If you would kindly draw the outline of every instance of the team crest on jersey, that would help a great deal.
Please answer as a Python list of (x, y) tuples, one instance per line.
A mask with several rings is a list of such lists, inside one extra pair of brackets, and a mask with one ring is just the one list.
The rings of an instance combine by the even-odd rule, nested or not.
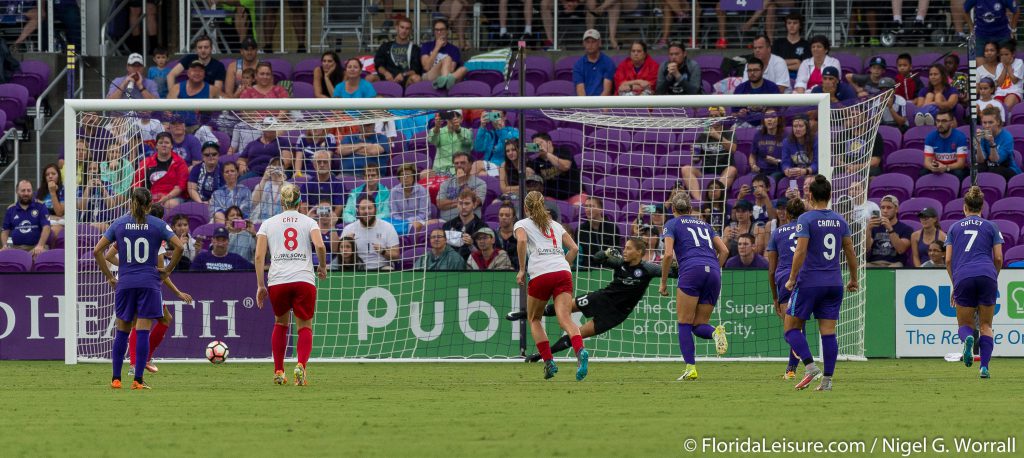
[(30, 211), (32, 217), (37, 217), (38, 215), (38, 210), (33, 209), (31, 212)]
[(796, 230), (797, 232), (801, 232), (802, 230), (802, 226), (801, 224), (797, 224), (796, 226)]
[(643, 270), (639, 268), (638, 268), (634, 270), (633, 275), (633, 276), (637, 278), (641, 278), (643, 275)]

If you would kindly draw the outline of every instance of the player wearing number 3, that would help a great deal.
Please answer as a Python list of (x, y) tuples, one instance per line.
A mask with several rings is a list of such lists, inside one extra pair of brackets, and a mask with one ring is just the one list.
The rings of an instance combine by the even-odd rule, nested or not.
[[(526, 195), (524, 203), (528, 218), (517, 221), (514, 226), (514, 232), (518, 242), (519, 264), (517, 283), (524, 286), (529, 272), (527, 315), (531, 332), (544, 364), (544, 378), (548, 379), (554, 376), (557, 372), (549, 342), (541, 323), (545, 306), (549, 299), (553, 298), (556, 315), (560, 326), (569, 336), (577, 358), (578, 365), (576, 379), (581, 382), (588, 373), (588, 353), (584, 346), (579, 328), (571, 319), (573, 303), (573, 286), (570, 264), (578, 254), (578, 247), (572, 238), (558, 222), (552, 221), (544, 205), (544, 197), (540, 192), (532, 191)], [(563, 246), (568, 247), (568, 252), (563, 251)]]
[(973, 364), (974, 320), (976, 311), (979, 318), (981, 336), (979, 340), (981, 357), (980, 378), (989, 378), (989, 365), (994, 345), (992, 324), (998, 284), (997, 280), (1003, 261), (1002, 245), (1003, 241), (1000, 230), (991, 222), (980, 217), (985, 198), (979, 187), (973, 185), (963, 199), (965, 218), (953, 224), (948, 233), (946, 251), (946, 268), (953, 284), (953, 293), (959, 327), (958, 334), (964, 344), (963, 361), (968, 368)]
[(857, 263), (850, 231), (846, 221), (837, 213), (828, 208), (831, 195), (831, 184), (823, 175), (816, 175), (809, 187), (811, 197), (810, 210), (798, 217), (796, 231), (797, 243), (788, 280), (784, 287), (791, 291), (790, 304), (784, 324), (786, 340), (805, 366), (805, 375), (795, 387), (799, 390), (805, 389), (822, 371), (815, 366), (805, 335), (802, 331), (805, 322), (813, 314), (818, 321), (824, 364), (824, 375), (817, 391), (830, 391), (832, 387), (832, 377), (838, 355), (838, 344), (835, 333), (835, 329), (843, 299), (842, 275), (839, 252), (840, 244), (847, 261), (850, 278), (845, 289), (852, 292), (858, 290)]
[[(255, 265), (258, 289), (257, 294), (257, 305), (261, 310), (269, 294), (275, 317), (275, 323), (271, 339), (272, 351), (275, 369), (274, 382), (281, 385), (288, 384), (284, 372), (284, 356), (288, 342), (289, 322), (289, 311), (293, 312), (298, 330), (296, 349), (298, 362), (294, 370), (295, 384), (302, 387), (308, 383), (306, 369), (312, 346), (312, 331), (311, 326), (316, 304), (316, 292), (311, 245), (315, 248), (319, 264), (316, 274), (322, 279), (326, 278), (326, 250), (317, 221), (296, 211), (301, 201), (298, 187), (292, 184), (285, 184), (280, 190), (282, 212), (264, 221), (258, 231), (255, 255)], [(268, 285), (264, 286), (264, 263), (269, 245), (271, 262)]]
[(678, 260), (678, 278), (676, 291), (677, 323), (680, 349), (686, 365), (684, 372), (676, 381), (696, 381), (698, 377), (695, 361), (695, 348), (693, 335), (706, 339), (715, 339), (716, 351), (720, 356), (727, 351), (728, 344), (724, 326), (712, 327), (709, 323), (711, 314), (718, 300), (721, 288), (721, 265), (725, 262), (729, 249), (712, 227), (693, 214), (694, 210), (687, 195), (681, 192), (672, 199), (674, 218), (666, 223), (664, 230), (664, 256), (662, 260), (662, 276), (659, 291), (662, 296), (668, 296), (667, 281), (673, 262)]
[[(130, 389), (150, 389), (143, 379), (144, 370), (149, 354), (149, 334), (153, 321), (164, 316), (160, 283), (173, 271), (181, 257), (183, 250), (182, 242), (165, 222), (149, 214), (152, 198), (150, 191), (144, 188), (134, 188), (131, 194), (131, 213), (113, 221), (95, 247), (93, 253), (99, 268), (115, 291), (115, 335), (111, 353), (113, 373), (111, 387), (117, 389), (121, 388), (121, 373), (133, 320), (138, 340), (135, 350), (134, 380)], [(119, 256), (118, 265), (119, 277), (114, 277), (105, 259), (107, 248), (111, 243), (116, 243)], [(162, 242), (166, 242), (173, 249), (170, 262), (162, 268), (157, 268), (158, 255)]]

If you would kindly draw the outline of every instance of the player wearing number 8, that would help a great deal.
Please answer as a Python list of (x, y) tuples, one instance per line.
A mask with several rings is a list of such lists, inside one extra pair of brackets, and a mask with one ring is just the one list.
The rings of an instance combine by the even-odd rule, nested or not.
[[(572, 238), (558, 222), (552, 220), (544, 205), (544, 195), (537, 191), (531, 191), (526, 196), (524, 203), (528, 218), (516, 221), (514, 229), (520, 255), (517, 282), (520, 286), (526, 284), (527, 272), (530, 278), (528, 286), (527, 313), (531, 333), (544, 363), (544, 377), (549, 380), (557, 371), (548, 339), (541, 322), (545, 305), (553, 297), (555, 310), (560, 327), (568, 334), (577, 357), (578, 366), (576, 378), (580, 382), (587, 376), (589, 354), (583, 346), (583, 340), (579, 328), (571, 319), (573, 285), (570, 264), (576, 257), (578, 247)], [(563, 246), (568, 247), (568, 252), (563, 250)]]
[(811, 196), (810, 209), (797, 219), (797, 243), (788, 280), (784, 286), (792, 292), (784, 325), (786, 339), (792, 349), (805, 365), (805, 375), (795, 387), (798, 391), (806, 388), (822, 371), (815, 366), (805, 335), (802, 331), (805, 322), (813, 314), (818, 321), (824, 362), (824, 375), (817, 391), (830, 391), (832, 387), (831, 380), (838, 355), (838, 343), (835, 333), (836, 323), (839, 317), (843, 298), (842, 275), (839, 252), (840, 244), (847, 261), (850, 274), (847, 291), (856, 291), (858, 287), (857, 261), (849, 228), (842, 216), (828, 208), (831, 197), (831, 184), (823, 175), (816, 175), (809, 187)]
[(946, 268), (953, 285), (953, 298), (956, 305), (959, 338), (964, 342), (963, 361), (968, 368), (973, 364), (974, 320), (976, 311), (979, 318), (980, 328), (981, 378), (989, 378), (989, 365), (994, 345), (992, 324), (998, 283), (997, 278), (1003, 262), (1001, 231), (991, 222), (980, 217), (984, 202), (984, 195), (978, 186), (972, 186), (964, 198), (965, 218), (951, 225), (947, 238), (946, 255)]
[[(261, 310), (269, 295), (275, 316), (275, 324), (271, 339), (272, 351), (275, 371), (274, 382), (282, 385), (288, 383), (284, 373), (284, 356), (288, 341), (290, 311), (294, 314), (298, 333), (296, 348), (298, 362), (294, 370), (295, 384), (301, 386), (307, 385), (307, 374), (306, 369), (312, 346), (312, 320), (314, 315), (317, 295), (312, 260), (311, 244), (315, 248), (319, 264), (316, 275), (322, 279), (326, 278), (326, 250), (317, 221), (296, 211), (301, 201), (299, 188), (292, 184), (286, 184), (281, 189), (282, 212), (264, 221), (257, 234), (255, 265), (258, 289), (257, 294), (257, 305)], [(264, 286), (264, 262), (269, 248), (271, 262), (268, 285)]]

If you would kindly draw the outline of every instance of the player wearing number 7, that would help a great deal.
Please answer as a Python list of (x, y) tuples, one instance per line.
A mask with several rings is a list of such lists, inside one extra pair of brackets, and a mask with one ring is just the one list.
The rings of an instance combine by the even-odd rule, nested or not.
[(838, 355), (838, 344), (835, 333), (836, 323), (839, 317), (843, 298), (842, 275), (839, 252), (840, 244), (847, 261), (850, 279), (846, 286), (847, 291), (858, 290), (857, 261), (848, 224), (839, 214), (828, 208), (831, 197), (831, 183), (822, 175), (816, 175), (809, 187), (811, 197), (810, 210), (800, 216), (797, 220), (797, 243), (788, 280), (784, 287), (792, 292), (784, 325), (786, 340), (805, 366), (805, 375), (795, 387), (798, 391), (804, 389), (822, 372), (814, 363), (803, 329), (804, 323), (813, 315), (818, 321), (824, 361), (824, 375), (817, 391), (830, 391), (832, 387), (832, 377)]
[(963, 343), (963, 361), (968, 368), (973, 364), (974, 320), (976, 311), (980, 322), (980, 347), (981, 359), (980, 378), (989, 378), (989, 365), (994, 345), (992, 324), (998, 284), (997, 280), (1003, 261), (1002, 245), (1003, 241), (1000, 230), (991, 222), (980, 217), (984, 201), (984, 195), (978, 186), (972, 186), (964, 198), (964, 208), (965, 218), (953, 224), (948, 232), (946, 250), (946, 268), (953, 285), (953, 293), (959, 327), (958, 334)]
[[(317, 222), (311, 218), (296, 211), (302, 199), (298, 187), (292, 184), (286, 184), (280, 190), (282, 212), (264, 221), (258, 232), (255, 254), (255, 266), (258, 289), (257, 294), (257, 305), (261, 310), (268, 295), (272, 303), (275, 319), (271, 342), (275, 373), (273, 383), (283, 385), (288, 383), (284, 373), (284, 356), (288, 341), (290, 311), (294, 313), (298, 335), (296, 347), (298, 362), (294, 370), (295, 385), (302, 386), (307, 385), (307, 363), (312, 349), (312, 332), (311, 325), (315, 310), (317, 293), (312, 262), (311, 244), (315, 248), (319, 264), (316, 274), (321, 279), (326, 279), (327, 265), (326, 249)], [(264, 263), (269, 248), (271, 262), (268, 285), (264, 286)]]

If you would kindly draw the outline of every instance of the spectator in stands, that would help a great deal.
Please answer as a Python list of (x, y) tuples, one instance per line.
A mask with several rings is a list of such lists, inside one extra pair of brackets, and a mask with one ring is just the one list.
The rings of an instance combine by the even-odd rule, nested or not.
[(835, 67), (826, 67), (822, 72), (822, 83), (811, 90), (810, 93), (826, 93), (830, 94), (830, 99), (832, 103), (837, 103), (853, 99), (857, 97), (856, 91), (851, 86), (840, 80), (839, 75), (839, 69)]
[[(753, 58), (760, 60), (762, 63), (762, 79), (775, 83), (779, 92), (786, 92), (790, 85), (790, 79), (788, 70), (785, 60), (781, 57), (772, 53), (772, 44), (771, 39), (764, 35), (759, 35), (753, 42)], [(745, 73), (743, 77), (745, 81), (749, 79), (749, 75)]]
[(380, 168), (374, 165), (367, 165), (364, 169), (362, 176), (364, 183), (352, 190), (349, 195), (342, 217), (345, 224), (353, 223), (357, 218), (357, 209), (356, 202), (358, 202), (364, 197), (372, 199), (377, 212), (376, 217), (383, 220), (387, 220), (391, 217), (390, 204), (390, 190), (380, 183)]
[(499, 172), (499, 183), (501, 190), (503, 196), (514, 195), (518, 196), (520, 172), (518, 140), (507, 140), (505, 143), (505, 161)]
[(240, 48), (240, 58), (235, 60), (233, 64), (228, 66), (226, 70), (225, 84), (223, 92), (229, 97), (234, 97), (240, 92), (237, 86), (242, 86), (241, 92), (252, 85), (241, 84), (244, 71), (248, 69), (258, 70), (257, 66), (259, 62), (258, 47), (256, 41), (251, 37), (246, 37), (241, 41)]
[(240, 98), (242, 92), (254, 86), (255, 82), (256, 70), (253, 68), (247, 68), (242, 70), (239, 82), (235, 85), (233, 94), (225, 94), (226, 97), (235, 98)]
[(170, 226), (175, 235), (182, 241), (183, 247), (183, 252), (180, 260), (175, 270), (189, 270), (193, 259), (195, 259), (197, 254), (202, 251), (202, 243), (193, 237), (189, 232), (190, 228), (189, 223), (188, 216), (184, 214), (178, 214), (171, 218)]
[(414, 266), (417, 269), (424, 269), (428, 271), (444, 271), (453, 270), (457, 271), (466, 269), (466, 261), (458, 252), (448, 245), (445, 230), (438, 228), (434, 228), (429, 235), (429, 244), (430, 250), (415, 261)]
[(139, 112), (139, 117), (134, 120), (134, 125), (138, 127), (141, 138), (147, 150), (152, 149), (155, 145), (155, 137), (158, 133), (166, 131), (160, 120), (154, 119), (151, 112)]
[[(421, 65), (423, 69), (422, 79), (433, 82), (433, 87), (439, 89), (451, 89), (454, 84), (464, 78), (468, 70), (463, 64), (460, 49), (449, 41), (450, 32), (448, 21), (442, 18), (433, 20), (433, 30), (434, 40), (421, 43)], [(463, 47), (465, 43), (464, 35), (462, 36)]]
[(236, 160), (243, 179), (263, 175), (268, 163), (273, 159), (291, 159), (290, 144), (286, 138), (278, 138), (278, 133), (273, 127), (277, 122), (276, 118), (268, 117), (263, 120), (262, 125), (263, 130), (261, 136), (247, 145)]
[(399, 182), (389, 190), (389, 197), (390, 217), (386, 220), (393, 225), (399, 235), (403, 235), (423, 230), (429, 222), (429, 216), (430, 200), (427, 190), (416, 182), (418, 173), (415, 164), (408, 163), (401, 165), (398, 169)]
[(268, 218), (281, 212), (280, 192), (281, 188), (286, 182), (286, 175), (280, 158), (274, 156), (265, 168), (262, 177), (260, 181), (254, 189), (252, 195), (252, 212), (249, 217), (255, 222), (259, 223)]
[(7, 208), (3, 221), (3, 228), (1, 238), (4, 244), (4, 249), (12, 248), (30, 252), (34, 258), (46, 250), (46, 244), (49, 239), (51, 230), (46, 207), (39, 202), (34, 200), (31, 181), (26, 180), (20, 180), (17, 186), (17, 201)]
[[(881, 125), (885, 125), (895, 127), (901, 130), (901, 132), (905, 132), (908, 127), (908, 121), (906, 115), (906, 109), (907, 101), (898, 93), (901, 91), (895, 91), (894, 96), (888, 100), (886, 108), (882, 113)], [(896, 88), (896, 83), (894, 79), (889, 77), (882, 77), (879, 81), (878, 86), (879, 90), (884, 91)]]
[(700, 65), (692, 59), (688, 59), (685, 47), (681, 43), (673, 42), (668, 46), (668, 59), (659, 69), (655, 92), (659, 95), (693, 95), (702, 93), (702, 82)]
[(723, 238), (730, 250), (730, 257), (738, 255), (738, 239), (741, 234), (748, 234), (755, 239), (755, 251), (762, 254), (764, 246), (760, 243), (764, 230), (763, 225), (757, 224), (753, 219), (753, 206), (750, 201), (744, 200), (737, 200), (733, 207), (733, 218), (729, 225), (723, 229)]
[(229, 252), (229, 245), (230, 235), (226, 228), (220, 227), (214, 231), (211, 242), (210, 249), (199, 253), (192, 262), (191, 266), (191, 270), (196, 271), (225, 271), (252, 270), (253, 266), (250, 261), (235, 253)]
[(320, 65), (313, 70), (313, 81), (314, 93), (317, 98), (329, 98), (333, 97), (337, 86), (343, 79), (345, 70), (341, 66), (340, 58), (336, 52), (332, 51), (322, 53)]
[[(187, 80), (180, 83), (172, 84), (169, 88), (168, 99), (212, 99), (219, 98), (221, 93), (218, 86), (214, 86), (204, 80), (205, 68), (199, 60), (194, 60), (189, 65), (187, 74), (188, 76)], [(192, 131), (198, 128), (202, 117), (199, 112), (185, 110), (176, 112), (176, 116), (180, 117)]]
[(455, 248), (464, 259), (468, 258), (471, 252), (473, 244), (473, 237), (477, 231), (488, 226), (478, 215), (481, 202), (477, 194), (470, 189), (463, 189), (459, 195), (457, 201), (457, 216), (445, 222), (442, 228), (446, 232), (448, 244)]
[(737, 248), (737, 254), (727, 259), (724, 268), (739, 269), (768, 269), (768, 263), (766, 259), (755, 251), (755, 237), (749, 234), (739, 234), (736, 244)]
[(196, 136), (187, 132), (185, 121), (179, 117), (175, 117), (170, 121), (168, 132), (172, 141), (171, 151), (183, 159), (187, 165), (191, 166), (202, 162), (202, 144)]
[(957, 53), (951, 53), (944, 58), (943, 63), (944, 66), (950, 79), (950, 84), (961, 94), (966, 94), (969, 88), (968, 76), (964, 73), (959, 71), (960, 59)]
[(514, 232), (514, 224), (516, 221), (516, 210), (513, 204), (509, 201), (505, 201), (500, 206), (498, 212), (498, 219), (499, 225), (495, 242), (497, 247), (505, 251), (508, 255), (513, 266), (518, 265), (517, 242)]
[(786, 33), (785, 38), (774, 43), (773, 49), (778, 56), (784, 59), (791, 79), (796, 79), (800, 65), (803, 61), (811, 57), (810, 46), (810, 42), (805, 39), (803, 33), (803, 25), (804, 19), (803, 15), (796, 11), (792, 11), (785, 17)]
[(549, 134), (541, 132), (533, 135), (532, 139), (538, 150), (535, 156), (527, 162), (529, 168), (544, 179), (545, 186), (543, 194), (548, 197), (564, 200), (579, 193), (581, 172), (571, 152), (561, 147), (555, 147)]
[(36, 193), (36, 199), (46, 207), (52, 230), (56, 232), (63, 228), (64, 206), (64, 190), (63, 175), (60, 168), (55, 164), (51, 163), (46, 165), (43, 170), (41, 181), (43, 184), (38, 189)]
[(346, 271), (360, 271), (365, 270), (365, 265), (357, 253), (357, 250), (354, 237), (350, 235), (344, 236), (339, 239), (336, 263), (339, 270)]
[(336, 149), (341, 157), (341, 174), (352, 175), (364, 170), (368, 165), (376, 165), (380, 167), (386, 167), (389, 161), (388, 156), (390, 152), (390, 144), (388, 139), (385, 135), (374, 132), (374, 124), (367, 124), (362, 126), (359, 132), (343, 137), (341, 143)]
[[(534, 174), (532, 175), (528, 175), (525, 180), (526, 193), (533, 191), (543, 193), (545, 188), (544, 183), (544, 179), (539, 175)], [(557, 205), (553, 199), (545, 199), (544, 204), (546, 210), (551, 218), (556, 221), (561, 221), (561, 217), (559, 209)]]
[(345, 61), (343, 77), (336, 85), (333, 91), (333, 96), (339, 98), (373, 98), (378, 95), (372, 84), (362, 77), (362, 64), (360, 60), (356, 58), (351, 58)]
[(961, 180), (969, 174), (970, 167), (968, 154), (969, 144), (967, 137), (961, 132), (954, 128), (954, 119), (951, 111), (945, 110), (938, 113), (935, 118), (936, 124), (936, 130), (928, 134), (925, 138), (923, 168), (919, 174), (924, 175), (930, 173), (951, 173)]
[(975, 144), (977, 167), (978, 172), (990, 172), (1000, 174), (1008, 180), (1021, 173), (1020, 165), (1016, 162), (1014, 154), (1014, 140), (1010, 132), (1004, 129), (998, 110), (990, 107), (983, 111), (981, 117), (981, 130), (975, 134)]
[(384, 42), (376, 51), (374, 62), (380, 80), (393, 81), (404, 86), (420, 81), (423, 70), (421, 60), (421, 48), (411, 40), (412, 26), (412, 21), (403, 16), (397, 19), (395, 25), (395, 40)]
[(157, 85), (157, 95), (161, 98), (166, 98), (168, 94), (168, 85), (167, 76), (172, 68), (167, 66), (169, 54), (166, 48), (159, 47), (153, 50), (153, 63), (155, 64), (147, 69), (146, 78), (155, 81)]
[[(996, 99), (1002, 101), (1007, 109), (1011, 109), (1024, 98), (1024, 90), (1022, 86), (1024, 82), (1024, 61), (1016, 57), (1016, 40), (1008, 40), (999, 44), (999, 63), (996, 70)], [(931, 73), (928, 78), (931, 79)]]
[[(746, 69), (747, 80), (740, 84), (735, 88), (733, 93), (738, 95), (751, 94), (779, 94), (783, 89), (770, 80), (764, 78), (764, 62), (756, 57), (752, 57), (747, 60)], [(763, 106), (746, 106), (744, 107), (733, 107), (732, 112), (739, 117), (744, 120), (753, 113), (760, 115), (767, 108)], [(758, 119), (747, 121), (754, 125), (761, 124)]]
[[(725, 188), (729, 188), (737, 175), (737, 169), (731, 165), (731, 158), (736, 149), (732, 132), (726, 133), (723, 124), (718, 122), (699, 135), (694, 143), (691, 165), (681, 167), (681, 177), (693, 200), (699, 201), (701, 197), (701, 186), (698, 180), (707, 175), (717, 176)], [(710, 107), (708, 116), (719, 117), (726, 115), (723, 107)]]
[(221, 188), (224, 184), (223, 179), (223, 171), (219, 161), (219, 145), (212, 142), (208, 142), (203, 145), (202, 150), (203, 161), (199, 164), (193, 166), (189, 174), (188, 183), (188, 193), (191, 200), (195, 202), (201, 202), (209, 204), (212, 198), (214, 191)]
[[(333, 270), (337, 269), (339, 261), (338, 257), (340, 240), (340, 231), (336, 226), (338, 219), (337, 214), (332, 210), (331, 206), (325, 203), (314, 207), (310, 212), (315, 216), (320, 232), (326, 248), (328, 264), (329, 269)], [(315, 259), (314, 264), (318, 263)]]
[(816, 35), (810, 39), (810, 48), (812, 57), (804, 60), (799, 67), (794, 86), (794, 92), (801, 93), (808, 92), (815, 87), (822, 83), (823, 70), (827, 67), (833, 67), (837, 69), (841, 69), (841, 64), (837, 59), (828, 55), (830, 48), (830, 42), (824, 35)]
[(869, 64), (869, 73), (865, 74), (847, 74), (845, 77), (846, 81), (851, 85), (856, 92), (857, 97), (863, 98), (881, 92), (880, 82), (884, 75), (885, 70), (887, 66), (885, 59), (880, 56), (875, 56), (870, 59)]
[(849, 187), (848, 194), (851, 197), (853, 208), (851, 213), (852, 217), (850, 223), (854, 223), (867, 224), (873, 215), (880, 214), (880, 207), (874, 202), (868, 199), (863, 186), (859, 180), (854, 180)]
[[(313, 165), (315, 173), (309, 180), (300, 183), (300, 194), (305, 198), (302, 204), (306, 206), (306, 212), (310, 217), (317, 218), (313, 213), (319, 205), (326, 205), (331, 207), (335, 216), (341, 215), (344, 203), (344, 184), (331, 173), (331, 153), (325, 150), (321, 150), (314, 153)], [(355, 210), (353, 204), (352, 215), (352, 222), (355, 218)]]
[(141, 184), (151, 191), (154, 203), (162, 206), (166, 209), (171, 209), (183, 202), (183, 197), (186, 192), (189, 173), (187, 164), (183, 159), (172, 151), (172, 143), (171, 134), (165, 132), (157, 136), (156, 154), (145, 159), (137, 170), (133, 182)]
[(601, 37), (599, 32), (591, 28), (583, 34), (583, 45), (586, 53), (574, 64), (572, 81), (576, 88), (576, 96), (607, 96), (612, 94), (614, 76), (616, 69), (615, 65), (611, 58), (604, 54), (601, 50)]
[(868, 230), (867, 243), (868, 251), (866, 256), (867, 266), (872, 267), (903, 267), (906, 252), (910, 249), (913, 229), (908, 225), (897, 220), (899, 200), (894, 195), (886, 195), (881, 199), (879, 215), (872, 215), (868, 222)]
[(398, 259), (400, 254), (399, 238), (393, 226), (387, 222), (377, 218), (377, 210), (373, 200), (368, 196), (364, 195), (358, 198), (357, 222), (345, 226), (342, 232), (342, 238), (353, 237), (357, 255), (364, 263), (366, 270), (392, 270), (391, 261)]
[[(945, 245), (943, 241), (936, 240), (928, 244), (928, 250), (927, 252), (928, 260), (920, 265), (919, 267), (926, 268), (931, 268), (936, 267), (941, 268), (945, 268)], [(1011, 265), (1007, 267), (1016, 267)]]
[(781, 168), (782, 147), (785, 137), (784, 120), (778, 113), (775, 108), (769, 107), (765, 112), (760, 128), (754, 137), (751, 153), (747, 158), (751, 172), (767, 175), (776, 180), (780, 179), (783, 175)]
[(506, 252), (499, 248), (495, 247), (495, 233), (490, 227), (483, 227), (476, 232), (473, 237), (477, 250), (473, 251), (467, 261), (467, 270), (513, 270), (513, 266)]
[(648, 53), (648, 46), (643, 41), (634, 41), (630, 49), (629, 58), (622, 61), (614, 73), (614, 85), (617, 95), (653, 95), (656, 90), (659, 67), (657, 63)]
[(238, 98), (289, 98), (288, 92), (284, 87), (274, 84), (273, 68), (271, 62), (259, 62), (256, 67), (256, 76), (254, 85), (243, 90)]
[[(77, 130), (76, 142), (85, 142), (84, 148), (80, 149), (76, 145), (76, 152), (79, 156), (79, 161), (84, 159), (95, 160), (100, 153), (106, 151), (112, 145), (118, 143), (113, 134), (104, 124), (103, 120), (95, 113), (91, 112), (84, 112)], [(63, 152), (57, 164), (63, 168)], [(81, 175), (83, 163), (79, 162), (79, 167), (78, 174)]]
[(91, 223), (100, 230), (105, 230), (107, 226), (106, 221), (111, 221), (121, 215), (114, 215), (116, 202), (110, 184), (102, 181), (98, 162), (88, 162), (85, 179), (77, 189), (78, 221)]
[(642, 258), (643, 262), (660, 263), (663, 257), (663, 251), (661, 247), (660, 233), (656, 227), (650, 224), (643, 224), (638, 228), (636, 236), (642, 238), (648, 246)]
[(898, 56), (897, 61), (897, 74), (895, 78), (897, 86), (897, 94), (903, 97), (908, 101), (914, 101), (920, 89), (918, 79), (913, 73), (913, 66), (911, 54), (903, 53)]
[(199, 62), (205, 71), (201, 79), (216, 89), (218, 95), (224, 90), (224, 81), (226, 77), (226, 70), (223, 64), (219, 60), (212, 58), (213, 43), (210, 37), (203, 35), (194, 41), (195, 54), (189, 54), (184, 57), (175, 65), (167, 76), (167, 82), (169, 89), (177, 85), (176, 81), (178, 76), (187, 69), (191, 69), (193, 62)]
[(237, 254), (243, 258), (250, 261), (254, 259), (256, 239), (256, 231), (252, 222), (245, 219), (240, 208), (236, 206), (227, 209), (225, 227), (229, 234), (229, 240), (228, 251)]
[(585, 220), (579, 225), (578, 238), (580, 251), (579, 266), (588, 268), (597, 266), (601, 264), (591, 257), (596, 253), (618, 245), (619, 234), (615, 223), (606, 219), (603, 207), (603, 202), (599, 197), (589, 196), (585, 202), (584, 208)]
[(452, 163), (454, 155), (458, 153), (469, 153), (473, 146), (472, 130), (461, 126), (462, 116), (460, 110), (443, 110), (435, 114), (433, 121), (433, 126), (430, 130), (427, 139), (428, 143), (435, 146), (436, 150), (432, 169), (423, 173), (421, 177), (425, 178), (429, 176), (442, 175), (453, 176), (456, 172)]
[(1010, 0), (978, 0), (963, 3), (963, 8), (968, 17), (973, 19), (973, 32), (975, 36), (976, 56), (982, 56), (985, 45), (989, 43), (1000, 43), (1012, 38), (1017, 27), (1018, 11), (1017, 2)]
[(974, 100), (973, 111), (972, 115), (974, 116), (977, 124), (980, 124), (980, 120), (981, 112), (985, 109), (991, 107), (999, 111), (1001, 120), (1004, 124), (1007, 120), (1005, 106), (999, 101), (994, 99), (995, 87), (995, 81), (991, 78), (983, 77), (977, 86), (978, 100)]
[(485, 182), (471, 173), (471, 166), (469, 152), (459, 151), (453, 157), (455, 172), (453, 176), (441, 184), (436, 197), (436, 201), (440, 219), (447, 221), (457, 217), (459, 213), (458, 202), (458, 196), (466, 189), (473, 191), (478, 197), (478, 201), (482, 202), (486, 195), (487, 186)]
[(940, 228), (937, 210), (933, 208), (922, 208), (917, 214), (922, 228), (912, 233), (911, 238), (911, 257), (914, 267), (920, 267), (929, 260), (929, 246), (934, 242), (944, 242), (946, 239), (946, 233)]
[(261, 130), (252, 126), (247, 121), (240, 121), (234, 125), (232, 129), (231, 142), (227, 152), (228, 155), (238, 154), (244, 150), (248, 144), (259, 139), (262, 134)]
[(785, 176), (789, 178), (796, 178), (815, 175), (817, 171), (818, 141), (815, 134), (810, 131), (808, 118), (802, 115), (798, 115), (793, 119), (791, 133), (783, 142), (781, 167)]
[(977, 57), (978, 61), (977, 70), (977, 80), (981, 80), (987, 77), (995, 81), (998, 75), (999, 56), (998, 43), (991, 42), (984, 45), (984, 54)]
[(928, 70), (928, 83), (919, 92), (914, 104), (918, 106), (918, 112), (915, 117), (915, 125), (935, 125), (935, 117), (941, 110), (953, 110), (959, 101), (959, 96), (955, 88), (950, 85), (944, 66), (940, 64), (933, 64)]
[(518, 146), (519, 130), (514, 127), (507, 125), (507, 120), (505, 112), (500, 110), (485, 111), (481, 117), (481, 128), (477, 130), (473, 145), (473, 151), (483, 155), (482, 159), (474, 162), (473, 173), (479, 175), (500, 176), (500, 171), (505, 164), (506, 158), (507, 143), (511, 141)]
[(154, 99), (159, 98), (159, 88), (156, 82), (143, 76), (144, 66), (144, 60), (141, 54), (133, 53), (128, 57), (127, 64), (127, 72), (125, 76), (115, 78), (110, 85), (106, 97), (109, 99)]
[(732, 206), (726, 203), (726, 186), (720, 181), (716, 179), (710, 182), (704, 192), (701, 208), (701, 216), (706, 222), (716, 228), (721, 228), (731, 223)]
[(210, 203), (210, 208), (213, 220), (213, 222), (223, 224), (226, 219), (225, 214), (228, 208), (234, 207), (238, 207), (242, 210), (243, 218), (251, 213), (252, 200), (252, 194), (250, 189), (239, 184), (238, 180), (239, 174), (238, 167), (235, 162), (228, 162), (221, 165), (223, 176), (223, 185), (213, 193)]
[[(498, 41), (502, 44), (508, 44), (512, 42), (514, 36), (509, 34), (508, 29), (508, 0), (499, 0), (498, 4), (499, 24), (499, 34)], [(523, 7), (522, 12), (524, 24), (524, 28), (521, 36), (526, 37), (532, 36), (533, 4), (533, 0), (524, 0), (520, 2)], [(520, 35), (516, 35), (518, 38)]]
[[(327, 129), (307, 129), (300, 136), (293, 146), (292, 150), (295, 174), (306, 174), (307, 171), (316, 171), (314, 161), (315, 153), (322, 150), (332, 152), (337, 150), (338, 143), (334, 133), (329, 133)], [(340, 170), (340, 166), (337, 158), (331, 157), (328, 168), (330, 173)]]
[(754, 199), (752, 209), (752, 219), (759, 224), (764, 224), (771, 220), (776, 218), (776, 211), (769, 194), (770, 190), (771, 182), (769, 178), (762, 174), (758, 174), (752, 180), (751, 185), (744, 185), (740, 187), (736, 197), (737, 201), (744, 198), (751, 193)]

